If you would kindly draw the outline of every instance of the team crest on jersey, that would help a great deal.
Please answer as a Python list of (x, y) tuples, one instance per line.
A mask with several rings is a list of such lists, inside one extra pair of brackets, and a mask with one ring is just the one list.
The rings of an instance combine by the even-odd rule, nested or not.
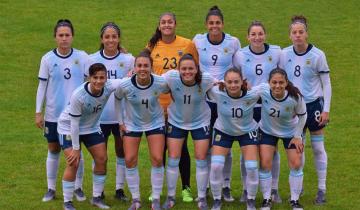
[(307, 59), (306, 62), (307, 65), (310, 65), (311, 64), (311, 60), (309, 59)]
[(286, 112), (290, 112), (290, 107), (286, 107), (285, 110)]
[(155, 58), (159, 58), (160, 56), (158, 52), (155, 56)]
[(269, 62), (272, 62), (272, 56), (269, 56), (268, 58)]
[(220, 141), (221, 139), (221, 135), (219, 134), (218, 133), (215, 137), (215, 141)]
[(178, 55), (181, 56), (183, 55), (183, 51), (182, 50), (178, 50)]
[(44, 129), (45, 134), (49, 134), (49, 128), (47, 127), (45, 127), (45, 131)]
[(229, 51), (228, 48), (224, 48), (224, 52), (226, 55)]
[(66, 135), (65, 138), (66, 139), (64, 140), (71, 141), (71, 135)]
[(119, 65), (120, 67), (124, 67), (124, 63), (122, 61)]
[(79, 60), (75, 60), (74, 62), (76, 65), (79, 64)]

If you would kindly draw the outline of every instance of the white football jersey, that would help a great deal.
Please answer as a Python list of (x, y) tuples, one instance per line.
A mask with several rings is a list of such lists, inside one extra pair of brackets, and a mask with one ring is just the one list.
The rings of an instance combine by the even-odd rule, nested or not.
[(321, 50), (310, 44), (306, 52), (302, 54), (297, 54), (292, 46), (283, 49), (280, 60), (280, 67), (287, 71), (289, 80), (294, 83), (295, 86), (298, 87), (304, 97), (305, 103), (309, 103), (316, 100), (318, 98), (323, 96), (323, 91), (322, 84), (320, 78), (320, 74), (326, 73), (330, 72), (326, 59), (325, 54)]
[(207, 126), (209, 125), (211, 116), (210, 112), (210, 108), (206, 102), (206, 94), (209, 89), (214, 85), (215, 80), (207, 73), (202, 73), (201, 85), (196, 84), (189, 86), (185, 85), (182, 81), (178, 70), (171, 70), (162, 75), (165, 79), (171, 91), (172, 101), (168, 108), (168, 121), (173, 125), (182, 129), (187, 130), (192, 130)]
[(271, 135), (283, 138), (291, 138), (294, 136), (297, 124), (298, 124), (298, 115), (302, 115), (306, 114), (306, 106), (303, 98), (299, 96), (299, 99), (297, 100), (289, 95), (287, 90), (283, 99), (279, 100), (273, 97), (268, 83), (263, 83), (258, 86), (253, 88), (260, 94), (262, 100), (261, 119), (259, 123), (259, 128), (266, 133)]
[[(107, 57), (102, 50), (99, 51), (90, 55), (90, 61), (89, 66), (94, 63), (101, 63), (105, 65), (107, 72), (108, 79), (121, 79), (127, 76), (129, 72), (134, 66), (134, 62), (135, 58), (130, 54), (119, 53), (113, 57)], [(100, 124), (113, 124), (118, 123), (117, 118), (114, 114), (115, 110), (114, 102), (115, 99), (112, 93), (109, 99), (103, 110), (100, 120)]]
[(218, 86), (214, 86), (208, 93), (208, 95), (212, 102), (216, 103), (218, 108), (217, 109), (218, 117), (216, 120), (214, 127), (222, 132), (232, 136), (238, 136), (243, 135), (257, 129), (257, 124), (253, 117), (253, 112), (255, 104), (259, 100), (259, 96), (256, 90), (243, 91), (241, 96), (237, 98), (234, 98), (228, 95), (227, 91), (221, 91)]
[(56, 49), (52, 50), (47, 53), (42, 57), (39, 71), (38, 78), (41, 80), (47, 81), (47, 84), (45, 96), (45, 121), (57, 122), (60, 115), (69, 101), (73, 91), (84, 82), (86, 71), (85, 72), (86, 64), (88, 61), (88, 55), (83, 51), (72, 48), (70, 53), (65, 57), (59, 54)]
[(88, 134), (101, 131), (100, 127), (100, 123), (99, 119), (106, 103), (111, 94), (119, 87), (121, 80), (107, 80), (101, 94), (97, 96), (92, 94), (89, 90), (90, 83), (88, 82), (84, 83), (74, 91), (72, 95), (69, 103), (61, 114), (58, 121), (58, 133), (60, 134), (69, 135), (71, 132), (71, 128), (70, 117), (80, 117), (79, 130), (79, 135)]
[(236, 53), (234, 57), (234, 63), (233, 61), (235, 67), (242, 70), (243, 76), (251, 86), (255, 86), (268, 81), (270, 71), (277, 68), (280, 59), (281, 49), (279, 46), (265, 44), (265, 51), (261, 53), (256, 53), (251, 50), (250, 45), (245, 47), (238, 51)]
[(198, 34), (194, 37), (193, 42), (195, 43), (199, 56), (199, 64), (201, 72), (206, 72), (218, 80), (223, 80), (225, 72), (230, 68), (233, 67), (233, 57), (237, 50), (241, 48), (240, 42), (237, 38), (232, 36), (228, 34), (224, 34), (223, 39), (220, 43), (216, 44), (211, 43), (208, 37), (208, 32), (203, 34)]
[(163, 77), (151, 74), (151, 82), (149, 86), (145, 87), (141, 87), (137, 84), (136, 79), (136, 75), (134, 75), (130, 78), (126, 78), (121, 82), (119, 91), (114, 92), (117, 99), (124, 99), (125, 112), (124, 123), (128, 131), (137, 131), (135, 132), (154, 130), (152, 129), (158, 128), (165, 125), (164, 117), (163, 113), (163, 109), (160, 105), (158, 100), (160, 93), (167, 93), (169, 90), (166, 82)]

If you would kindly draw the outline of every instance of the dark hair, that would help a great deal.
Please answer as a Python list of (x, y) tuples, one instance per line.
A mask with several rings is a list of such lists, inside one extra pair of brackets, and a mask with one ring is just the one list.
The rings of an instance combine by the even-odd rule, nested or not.
[(151, 54), (150, 50), (145, 48), (145, 49), (141, 51), (138, 55), (139, 56), (136, 56), (134, 64), (135, 66), (136, 64), (137, 59), (141, 57), (146, 58), (148, 58), (150, 62), (152, 68), (153, 64), (153, 60), (150, 54)]
[(295, 15), (293, 16), (292, 16), (291, 20), (291, 24), (289, 26), (289, 30), (291, 30), (292, 25), (296, 23), (300, 23), (304, 25), (305, 27), (306, 32), (308, 29), (307, 20), (305, 16), (301, 15)]
[(252, 21), (248, 28), (248, 32), (247, 30), (248, 34), (249, 34), (252, 27), (254, 26), (258, 26), (262, 28), (265, 34), (266, 32), (265, 28), (262, 22), (257, 20), (253, 20), (255, 21)]
[(233, 72), (233, 73), (237, 73), (240, 77), (243, 83), (242, 82), (241, 90), (244, 91), (248, 90), (248, 86), (247, 81), (243, 79), (243, 75), (241, 69), (240, 69), (233, 67), (229, 69), (225, 72), (224, 77), (224, 81), (228, 73)]
[(288, 84), (285, 89), (288, 91), (289, 95), (297, 100), (298, 100), (300, 96), (302, 96), (301, 92), (299, 90), (296, 86), (294, 86), (292, 82), (288, 80), (288, 77), (286, 71), (278, 67), (277, 67), (270, 72), (268, 81), (270, 82), (270, 81), (275, 74), (280, 74), (284, 76), (286, 81), (288, 82)]
[(89, 75), (90, 77), (94, 75), (98, 72), (100, 71), (104, 71), (106, 74), (107, 70), (104, 64), (100, 63), (96, 63), (92, 64), (89, 68)]
[(224, 22), (224, 20), (223, 15), (221, 11), (218, 7), (219, 6), (215, 5), (214, 6), (210, 8), (206, 16), (206, 23), (208, 20), (209, 16), (216, 16), (220, 17), (221, 21)]
[(193, 61), (198, 71), (197, 72), (195, 76), (195, 81), (199, 86), (199, 88), (202, 80), (202, 72), (200, 70), (198, 65), (197, 65), (195, 60), (193, 56), (191, 56), (193, 55), (188, 53), (184, 55), (179, 59), (179, 63), (178, 68), (180, 68), (181, 63), (186, 60), (190, 60)]
[(161, 32), (159, 28), (159, 24), (161, 20), (161, 18), (165, 16), (166, 15), (168, 15), (172, 17), (176, 24), (176, 17), (174, 13), (170, 12), (164, 12), (166, 13), (162, 13), (159, 18), (158, 26), (156, 28), (155, 32), (149, 41), (148, 44), (149, 49), (152, 50), (160, 39), (162, 38), (162, 36)]
[[(109, 28), (113, 28), (116, 32), (119, 38), (120, 38), (121, 32), (120, 27), (116, 24), (113, 22), (109, 22), (105, 23), (101, 28), (100, 31), (100, 38), (103, 38), (103, 35), (106, 29)], [(123, 48), (120, 45), (120, 39), (117, 47), (117, 48), (119, 51)], [(100, 50), (104, 49), (104, 45), (102, 42), (99, 49)]]
[(71, 31), (72, 36), (74, 36), (74, 29), (72, 24), (70, 20), (66, 19), (59, 19), (56, 24), (54, 28), (54, 37), (56, 37), (57, 29), (60, 27), (69, 27)]

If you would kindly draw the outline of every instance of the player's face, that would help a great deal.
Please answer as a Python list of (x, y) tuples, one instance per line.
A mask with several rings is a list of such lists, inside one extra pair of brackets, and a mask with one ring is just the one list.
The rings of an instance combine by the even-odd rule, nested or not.
[(206, 26), (208, 30), (208, 32), (212, 35), (217, 35), (222, 34), (224, 26), (224, 24), (220, 17), (215, 15), (210, 15), (207, 20), (206, 22)]
[(104, 46), (105, 51), (113, 52), (116, 51), (119, 43), (119, 37), (115, 29), (111, 27), (107, 27), (104, 32), (102, 36), (102, 37), (101, 41)]
[(151, 68), (151, 64), (149, 58), (143, 57), (139, 57), (136, 59), (135, 68), (135, 72), (138, 78), (141, 79), (148, 79), (150, 78)]
[(92, 93), (96, 95), (101, 93), (102, 90), (107, 80), (107, 75), (106, 71), (97, 71), (94, 75), (90, 76), (89, 80), (91, 88)]
[(70, 49), (73, 39), (72, 33), (70, 28), (66, 26), (61, 26), (59, 27), (58, 27), (56, 32), (55, 39), (58, 47), (62, 49)]
[(284, 75), (277, 73), (275, 73), (271, 78), (269, 82), (270, 88), (272, 92), (272, 95), (276, 98), (280, 99), (284, 97), (285, 93), (285, 89), (288, 84), (288, 83)]
[(290, 38), (293, 44), (299, 46), (307, 44), (308, 33), (307, 32), (304, 25), (300, 23), (296, 23), (291, 26), (290, 34)]
[(191, 84), (195, 83), (195, 77), (198, 71), (198, 70), (194, 61), (192, 60), (184, 60), (180, 63), (179, 70), (182, 81), (187, 84)]
[(158, 26), (160, 31), (163, 36), (170, 36), (175, 35), (176, 22), (175, 21), (171, 15), (166, 15), (162, 16), (159, 22), (159, 26)]
[(249, 33), (247, 37), (249, 42), (252, 47), (263, 47), (266, 39), (266, 35), (262, 27), (260, 26), (252, 26)]
[(241, 76), (237, 73), (233, 72), (229, 72), (224, 79), (225, 83), (225, 87), (230, 96), (240, 96), (241, 91), (241, 87), (243, 83)]

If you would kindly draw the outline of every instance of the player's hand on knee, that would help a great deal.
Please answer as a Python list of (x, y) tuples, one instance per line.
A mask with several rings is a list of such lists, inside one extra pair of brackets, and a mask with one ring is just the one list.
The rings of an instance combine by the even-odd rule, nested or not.
[(293, 145), (296, 147), (296, 151), (299, 153), (302, 153), (304, 148), (304, 145), (301, 138), (295, 137), (290, 141), (288, 148), (290, 148), (292, 144)]
[(67, 160), (68, 165), (75, 167), (77, 167), (80, 159), (80, 150), (75, 150), (73, 149), (70, 154), (70, 155), (66, 157), (66, 162)]

